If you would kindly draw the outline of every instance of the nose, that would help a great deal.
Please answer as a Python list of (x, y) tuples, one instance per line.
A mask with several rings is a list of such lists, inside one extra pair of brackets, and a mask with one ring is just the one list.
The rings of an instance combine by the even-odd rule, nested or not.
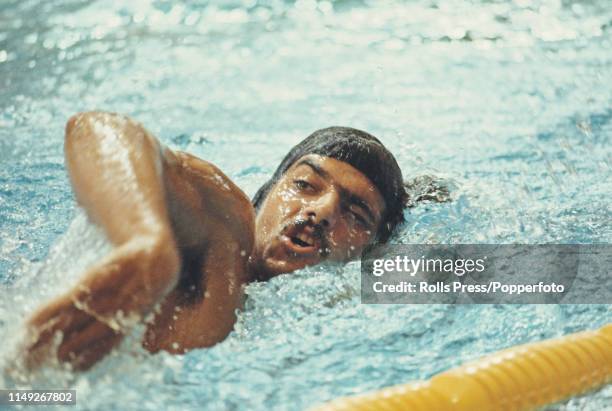
[(305, 213), (308, 219), (315, 224), (318, 224), (326, 228), (332, 227), (335, 223), (340, 207), (340, 199), (338, 193), (334, 190), (330, 190), (308, 204), (305, 210)]

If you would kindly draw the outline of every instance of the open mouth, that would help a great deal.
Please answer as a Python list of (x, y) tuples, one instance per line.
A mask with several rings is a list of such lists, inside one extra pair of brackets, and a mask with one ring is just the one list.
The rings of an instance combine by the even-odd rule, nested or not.
[(296, 245), (299, 247), (313, 247), (314, 245), (314, 241), (306, 236), (302, 234), (299, 235), (290, 237), (291, 241)]
[(312, 227), (306, 226), (307, 227), (293, 226), (284, 233), (281, 237), (284, 244), (293, 254), (303, 256), (311, 256), (319, 253), (321, 246), (321, 239), (315, 233)]

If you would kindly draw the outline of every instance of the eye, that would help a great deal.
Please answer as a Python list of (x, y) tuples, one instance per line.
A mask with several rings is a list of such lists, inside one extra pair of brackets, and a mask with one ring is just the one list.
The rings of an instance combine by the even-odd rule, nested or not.
[(364, 228), (368, 228), (369, 224), (367, 220), (358, 212), (354, 211), (350, 208), (346, 210), (352, 219), (360, 226)]
[(295, 187), (299, 189), (300, 190), (314, 189), (314, 188), (311, 184), (306, 181), (301, 179), (298, 179), (293, 181)]
[(353, 213), (355, 216), (355, 220), (357, 220), (357, 222), (365, 226), (365, 225), (369, 224), (368, 223), (365, 218), (362, 217), (361, 214), (357, 213)]

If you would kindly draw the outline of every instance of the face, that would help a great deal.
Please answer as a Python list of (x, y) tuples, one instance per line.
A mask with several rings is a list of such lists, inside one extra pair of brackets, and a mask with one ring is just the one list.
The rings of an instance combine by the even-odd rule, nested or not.
[(343, 262), (359, 257), (365, 246), (374, 241), (384, 212), (384, 199), (378, 190), (365, 175), (347, 163), (332, 158), (316, 155), (309, 155), (301, 158), (293, 164), (270, 191), (260, 208), (256, 221), (256, 234), (253, 260), (260, 276), (269, 278), (279, 274), (289, 272), (327, 260)]

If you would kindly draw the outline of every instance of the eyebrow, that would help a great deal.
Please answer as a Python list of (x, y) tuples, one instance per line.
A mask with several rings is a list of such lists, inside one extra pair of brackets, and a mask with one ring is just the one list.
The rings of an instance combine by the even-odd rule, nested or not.
[[(350, 203), (362, 208), (369, 218), (373, 225), (376, 221), (375, 216), (367, 202), (359, 196), (351, 192), (343, 187), (339, 187), (341, 196)], [(305, 165), (309, 167), (317, 174), (326, 180), (330, 180), (330, 174), (319, 165), (309, 159), (304, 159), (296, 164), (296, 168), (301, 165)]]

